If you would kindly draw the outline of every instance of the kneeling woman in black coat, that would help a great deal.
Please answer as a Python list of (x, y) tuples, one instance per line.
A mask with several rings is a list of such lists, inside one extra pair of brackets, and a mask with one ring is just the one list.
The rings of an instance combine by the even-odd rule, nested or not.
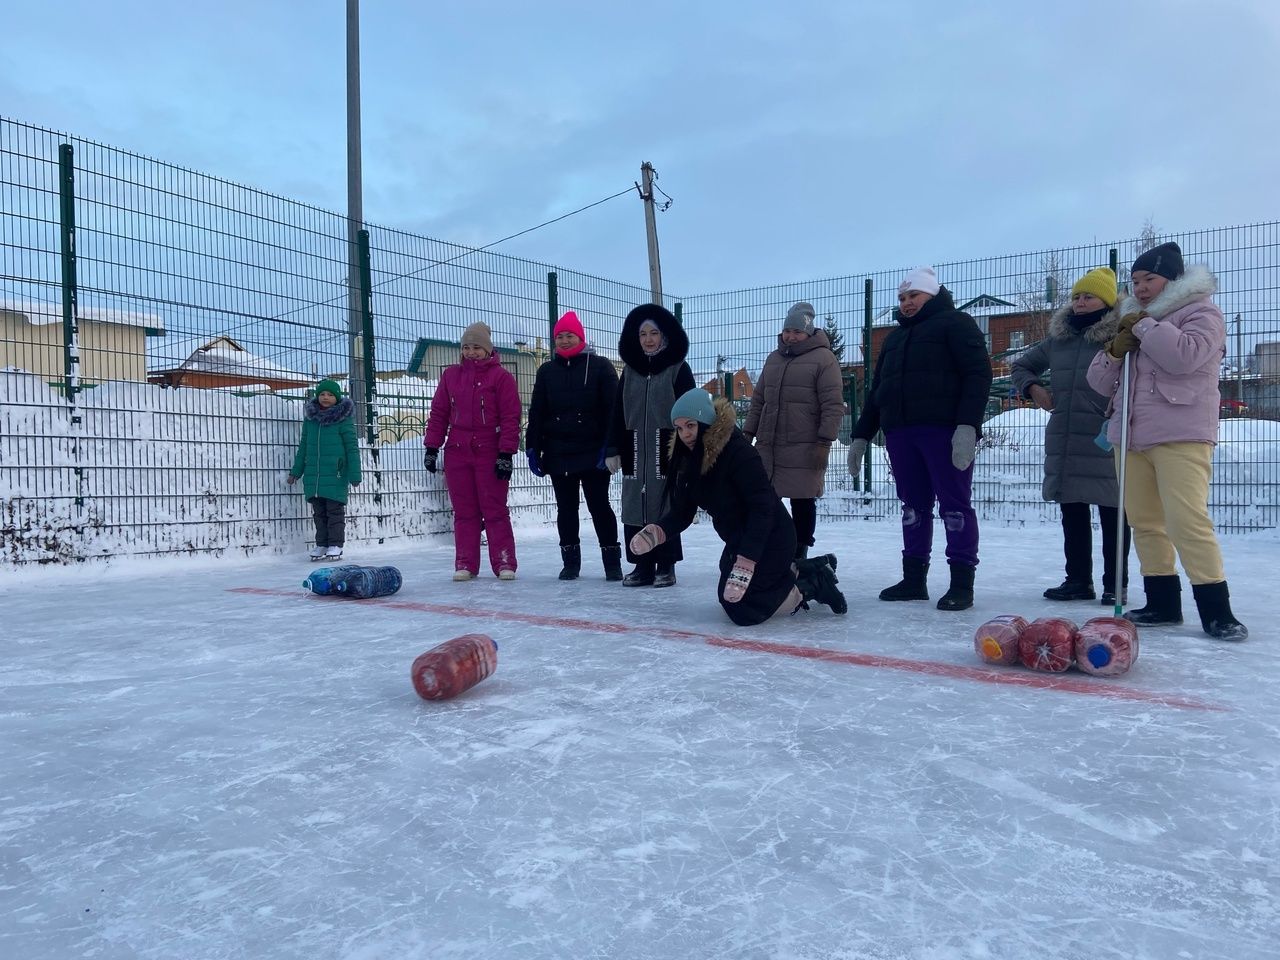
[(708, 513), (725, 546), (720, 559), (719, 600), (731, 620), (738, 625), (755, 625), (778, 615), (788, 615), (811, 599), (828, 606), (836, 613), (845, 613), (848, 605), (836, 586), (833, 554), (794, 563), (796, 543), (795, 526), (769, 480), (757, 452), (737, 428), (735, 410), (726, 399), (713, 400), (704, 390), (692, 389), (677, 399), (671, 414), (676, 433), (671, 443), (667, 509), (657, 523), (647, 525), (630, 541), (633, 554), (642, 555), (689, 527), (699, 506)]

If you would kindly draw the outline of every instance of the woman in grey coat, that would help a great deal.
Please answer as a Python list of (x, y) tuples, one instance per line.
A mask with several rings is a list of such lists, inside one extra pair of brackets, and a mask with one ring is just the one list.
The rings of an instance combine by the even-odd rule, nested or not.
[[(1096, 596), (1093, 579), (1091, 505), (1097, 506), (1103, 541), (1102, 606), (1115, 605), (1117, 512), (1119, 500), (1113, 457), (1094, 442), (1107, 415), (1108, 400), (1089, 386), (1085, 377), (1094, 357), (1115, 334), (1120, 319), (1114, 308), (1118, 296), (1114, 271), (1104, 267), (1088, 271), (1072, 288), (1071, 304), (1055, 312), (1049, 322), (1048, 336), (1020, 356), (1012, 365), (1012, 381), (1020, 394), (1051, 414), (1046, 430), (1043, 499), (1060, 503), (1067, 576), (1061, 585), (1043, 591), (1049, 600), (1093, 600)], [(1131, 534), (1126, 524), (1124, 534), (1125, 568), (1120, 579), (1124, 589), (1128, 583), (1127, 559)], [(1041, 377), (1049, 371), (1048, 385)]]

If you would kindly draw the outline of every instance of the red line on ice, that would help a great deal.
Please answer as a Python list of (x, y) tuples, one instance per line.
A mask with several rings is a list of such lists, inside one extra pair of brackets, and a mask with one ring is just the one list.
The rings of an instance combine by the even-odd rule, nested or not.
[[(1223, 711), (1227, 708), (1190, 697), (1144, 690), (1115, 684), (1108, 679), (1010, 669), (996, 670), (932, 661), (927, 661), (721, 636), (658, 626), (644, 626), (498, 610), (488, 610), (454, 605), (412, 601), (379, 599), (364, 602), (399, 609), (477, 619), (486, 619), (576, 630), (621, 634), (634, 633), (704, 643), (708, 645), (746, 651), (880, 668), (1002, 685), (1044, 688), (1105, 698), (1141, 702), (1187, 709)], [(228, 592), (298, 598), (296, 591), (239, 586)], [(348, 604), (350, 600), (342, 599), (336, 602)]]

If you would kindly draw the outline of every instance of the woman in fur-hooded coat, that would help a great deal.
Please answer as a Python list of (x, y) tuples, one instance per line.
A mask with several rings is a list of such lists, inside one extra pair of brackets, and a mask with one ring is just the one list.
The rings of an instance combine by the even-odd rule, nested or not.
[[(1208, 510), (1213, 448), (1217, 441), (1220, 398), (1218, 384), (1226, 337), (1223, 314), (1212, 299), (1218, 284), (1205, 265), (1184, 266), (1179, 245), (1169, 242), (1142, 253), (1130, 268), (1133, 294), (1121, 304), (1117, 334), (1092, 362), (1087, 375), (1093, 389), (1113, 400), (1121, 390), (1124, 358), (1130, 356), (1129, 391), (1125, 405), (1115, 400), (1115, 408), (1127, 410), (1128, 428), (1124, 504), (1143, 574), (1147, 605), (1125, 615), (1136, 624), (1152, 626), (1182, 624), (1181, 585), (1175, 559), (1187, 574), (1205, 632), (1218, 639), (1243, 640), (1249, 634), (1231, 610), (1221, 551)], [(1121, 416), (1112, 416), (1108, 436), (1114, 446), (1121, 444)]]
[[(1049, 320), (1048, 336), (1024, 352), (1012, 363), (1011, 378), (1020, 395), (1051, 413), (1044, 435), (1045, 456), (1042, 495), (1045, 500), (1060, 504), (1067, 577), (1060, 586), (1048, 588), (1043, 595), (1050, 600), (1093, 600), (1097, 595), (1094, 586), (1091, 506), (1096, 506), (1102, 534), (1104, 605), (1114, 604), (1118, 489), (1113, 456), (1096, 442), (1107, 416), (1108, 400), (1089, 385), (1086, 375), (1094, 358), (1115, 335), (1119, 321), (1116, 276), (1109, 267), (1089, 271), (1073, 285), (1071, 303), (1056, 311)], [(1128, 553), (1127, 527), (1124, 553)]]
[(628, 548), (633, 535), (662, 514), (667, 471), (667, 453), (672, 432), (670, 413), (675, 399), (695, 386), (692, 373), (685, 359), (690, 345), (687, 335), (673, 314), (658, 304), (643, 304), (630, 311), (625, 320), (618, 344), (619, 355), (625, 364), (614, 401), (605, 466), (612, 472), (622, 472), (621, 511), (628, 560), (637, 567), (622, 580), (625, 586), (670, 586), (675, 583), (674, 564), (684, 558), (678, 536), (641, 559)]

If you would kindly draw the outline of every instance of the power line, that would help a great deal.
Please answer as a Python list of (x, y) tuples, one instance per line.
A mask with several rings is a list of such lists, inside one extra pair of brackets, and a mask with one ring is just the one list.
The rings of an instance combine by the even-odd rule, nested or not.
[[(435, 261), (417, 269), (390, 277), (372, 284), (371, 289), (411, 277), (436, 267), (449, 264), (472, 254), (477, 253), (573, 216), (631, 192), (632, 186), (619, 192), (549, 220), (478, 247), (470, 248), (455, 256), (443, 260)], [(305, 304), (268, 319), (279, 319), (304, 309), (331, 304), (347, 297), (345, 293), (326, 301), (321, 301)]]

